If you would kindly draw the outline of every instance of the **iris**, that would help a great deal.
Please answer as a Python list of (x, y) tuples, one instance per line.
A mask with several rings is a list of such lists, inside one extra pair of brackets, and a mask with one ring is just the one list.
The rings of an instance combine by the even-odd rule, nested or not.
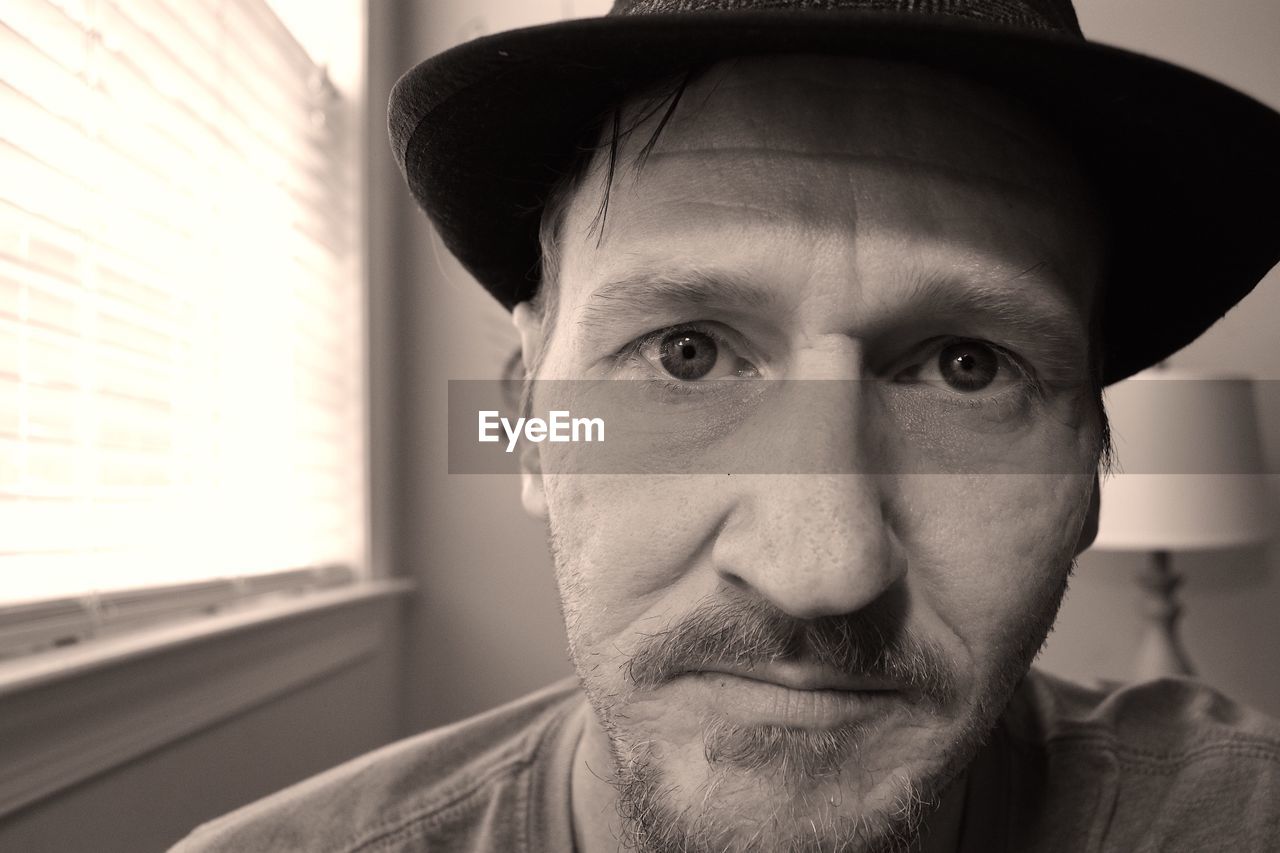
[(676, 378), (685, 381), (692, 381), (705, 377), (716, 365), (718, 357), (718, 347), (714, 339), (708, 335), (694, 330), (673, 331), (662, 338), (659, 348), (659, 358), (664, 369)]
[(938, 356), (938, 363), (940, 374), (946, 383), (957, 390), (964, 392), (971, 392), (984, 389), (994, 381), (999, 371), (999, 357), (989, 346), (973, 341), (953, 343), (941, 349)]

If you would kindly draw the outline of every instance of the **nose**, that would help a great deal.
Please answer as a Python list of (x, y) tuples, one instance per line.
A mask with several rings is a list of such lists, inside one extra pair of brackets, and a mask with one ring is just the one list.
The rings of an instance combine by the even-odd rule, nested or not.
[(777, 458), (786, 457), (787, 465), (770, 464), (771, 473), (735, 477), (735, 503), (722, 522), (710, 554), (717, 573), (729, 583), (746, 588), (794, 617), (807, 619), (854, 612), (872, 603), (906, 576), (906, 555), (894, 526), (892, 491), (896, 480), (877, 450), (874, 407), (868, 383), (854, 380), (786, 381), (786, 401), (772, 407), (757, 426), (776, 435), (803, 436), (785, 441), (785, 450), (777, 450)]
[(718, 574), (735, 587), (744, 587), (795, 618), (808, 619), (855, 612), (877, 600), (906, 575), (906, 556), (886, 518), (874, 479), (879, 475), (771, 475), (742, 476), (740, 486), (746, 493), (725, 521), (713, 546), (712, 559)]

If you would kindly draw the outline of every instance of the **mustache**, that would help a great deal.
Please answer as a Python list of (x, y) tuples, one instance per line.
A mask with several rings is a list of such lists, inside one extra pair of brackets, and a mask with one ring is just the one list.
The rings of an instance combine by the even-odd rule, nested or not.
[(638, 688), (655, 688), (685, 673), (717, 667), (752, 668), (775, 662), (801, 662), (833, 669), (849, 675), (888, 681), (940, 708), (955, 698), (957, 683), (949, 658), (940, 645), (909, 630), (902, 616), (888, 602), (878, 601), (854, 613), (803, 619), (792, 616), (762, 600), (739, 600), (704, 601), (668, 629), (644, 637), (623, 666), (627, 679)]

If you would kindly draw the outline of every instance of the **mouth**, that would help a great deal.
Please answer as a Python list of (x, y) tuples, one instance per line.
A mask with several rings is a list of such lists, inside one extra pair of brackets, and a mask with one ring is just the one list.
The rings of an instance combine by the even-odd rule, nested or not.
[(726, 675), (797, 690), (809, 690), (855, 692), (887, 692), (899, 690), (899, 686), (888, 679), (855, 675), (824, 667), (792, 662), (773, 662), (759, 667), (715, 666), (699, 670), (697, 674)]
[(816, 667), (796, 664), (773, 663), (759, 668), (724, 667), (683, 673), (674, 682), (695, 701), (706, 704), (713, 713), (743, 722), (821, 729), (868, 722), (886, 713), (903, 700), (903, 690), (886, 680), (848, 674)]

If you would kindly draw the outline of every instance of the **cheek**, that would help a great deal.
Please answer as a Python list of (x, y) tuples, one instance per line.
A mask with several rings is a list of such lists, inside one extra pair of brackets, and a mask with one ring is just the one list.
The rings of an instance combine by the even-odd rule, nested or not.
[(631, 626), (644, 631), (644, 620), (668, 620), (680, 600), (685, 603), (710, 590), (694, 591), (688, 571), (717, 526), (720, 515), (715, 496), (703, 487), (709, 478), (667, 477), (647, 475), (563, 475), (545, 475), (549, 523), (556, 556), (556, 565), (573, 642), (584, 649), (613, 648)]
[(1074, 556), (1074, 546), (1088, 506), (1093, 480), (1091, 475), (1014, 475), (925, 475), (905, 478), (901, 526), (910, 558), (911, 583), (937, 615), (962, 642), (977, 665), (1008, 656), (1011, 644), (1022, 645), (1050, 614)]

